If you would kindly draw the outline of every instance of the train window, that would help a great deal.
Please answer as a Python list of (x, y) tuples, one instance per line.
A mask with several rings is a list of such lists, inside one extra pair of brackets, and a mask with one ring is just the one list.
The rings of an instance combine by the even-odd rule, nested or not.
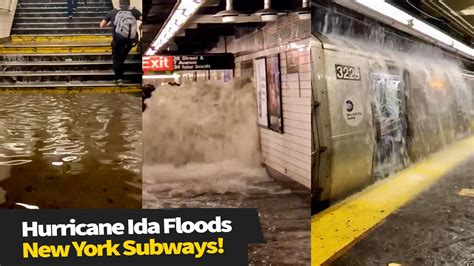
[(376, 132), (376, 139), (375, 154), (373, 164), (373, 173), (374, 177), (379, 178), (384, 177), (404, 167), (407, 157), (406, 150), (405, 110), (405, 84), (399, 71), (394, 71), (399, 68), (392, 66), (381, 66), (378, 62), (371, 65), (369, 77), (372, 90), (372, 105), (374, 125)]

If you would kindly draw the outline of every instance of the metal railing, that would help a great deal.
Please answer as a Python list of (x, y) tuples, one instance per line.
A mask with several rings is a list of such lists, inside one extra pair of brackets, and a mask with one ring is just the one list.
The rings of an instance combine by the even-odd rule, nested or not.
[[(3, 13), (8, 13), (12, 11), (13, 10), (12, 6), (13, 2), (13, 0), (0, 0), (0, 12)], [(4, 3), (1, 3), (2, 2)]]

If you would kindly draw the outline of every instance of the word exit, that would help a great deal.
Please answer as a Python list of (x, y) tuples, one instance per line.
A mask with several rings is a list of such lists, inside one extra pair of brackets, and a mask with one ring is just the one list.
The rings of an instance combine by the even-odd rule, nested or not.
[(174, 63), (173, 56), (152, 56), (148, 57), (143, 57), (142, 62), (142, 67), (144, 72), (153, 71), (160, 72), (169, 71), (173, 71), (174, 69)]

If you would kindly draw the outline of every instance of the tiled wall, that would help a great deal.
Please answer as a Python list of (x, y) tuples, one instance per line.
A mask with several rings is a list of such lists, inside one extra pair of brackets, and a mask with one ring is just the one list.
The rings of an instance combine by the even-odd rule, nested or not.
[[(276, 22), (269, 23), (264, 28), (251, 32), (242, 32), (240, 38), (227, 39), (227, 51), (236, 53), (236, 62), (235, 75), (239, 76), (250, 72), (242, 67), (248, 67), (250, 61), (259, 57), (279, 54), (282, 86), (283, 134), (278, 133), (263, 127), (261, 129), (261, 142), (264, 164), (310, 188), (311, 178), (311, 71), (309, 41), (310, 33), (310, 20), (300, 21), (296, 15), (282, 17)], [(287, 64), (292, 61), (298, 63), (296, 68), (292, 67), (292, 73), (288, 73)], [(214, 52), (224, 52), (223, 40)]]
[(0, 3), (0, 41), (3, 39), (10, 37), (10, 33), (16, 8), (17, 0), (1, 0)]

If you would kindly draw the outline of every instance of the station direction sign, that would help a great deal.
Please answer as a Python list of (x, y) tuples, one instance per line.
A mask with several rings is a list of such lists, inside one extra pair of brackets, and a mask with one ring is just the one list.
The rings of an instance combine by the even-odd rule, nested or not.
[(235, 64), (234, 61), (234, 55), (231, 53), (209, 53), (211, 54), (187, 55), (163, 55), (147, 56), (143, 57), (142, 62), (143, 70), (145, 74), (167, 73), (171, 73), (175, 71), (187, 71), (210, 70), (219, 70), (234, 69)]

